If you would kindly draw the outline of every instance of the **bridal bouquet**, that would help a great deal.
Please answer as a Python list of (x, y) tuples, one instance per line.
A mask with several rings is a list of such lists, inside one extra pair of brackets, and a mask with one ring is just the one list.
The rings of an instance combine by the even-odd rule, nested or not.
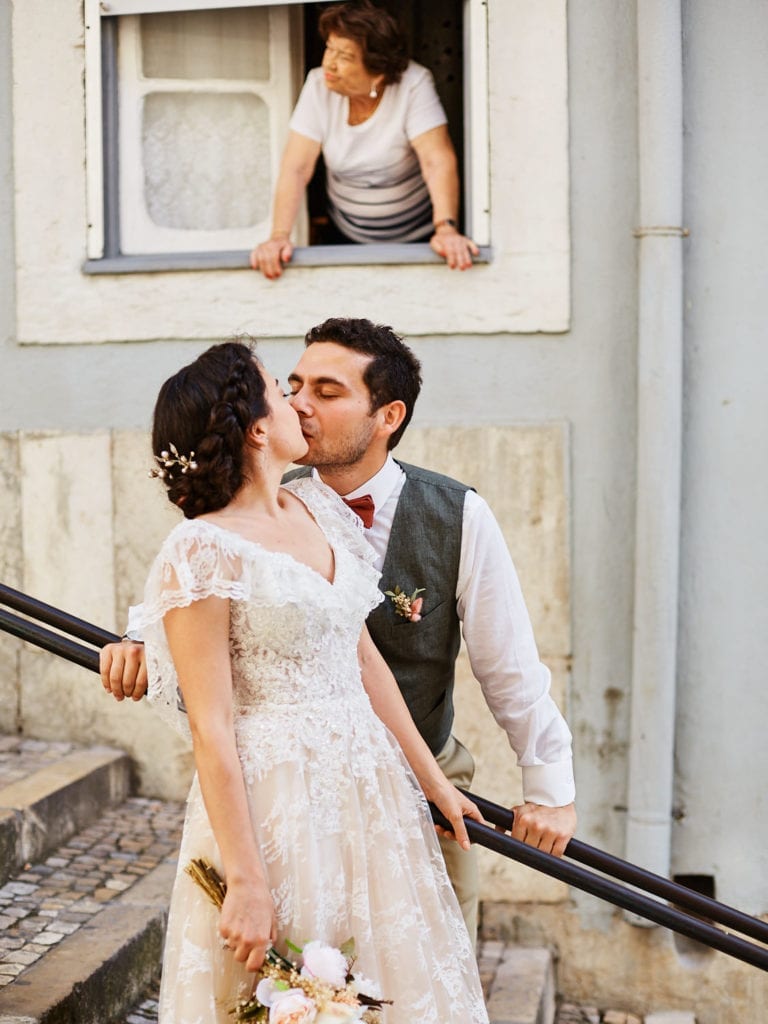
[[(289, 949), (299, 957), (295, 963), (282, 955), (272, 946), (267, 951), (255, 992), (249, 999), (239, 1001), (232, 1012), (236, 1022), (260, 1024), (350, 1024), (359, 1020), (366, 1024), (379, 1024), (381, 1008), (386, 1001), (377, 996), (364, 994), (361, 989), (375, 989), (374, 983), (354, 972), (354, 943), (351, 939), (339, 949), (317, 941), (307, 942), (302, 949), (288, 942)], [(227, 887), (214, 867), (200, 858), (189, 863), (185, 870), (220, 910)]]

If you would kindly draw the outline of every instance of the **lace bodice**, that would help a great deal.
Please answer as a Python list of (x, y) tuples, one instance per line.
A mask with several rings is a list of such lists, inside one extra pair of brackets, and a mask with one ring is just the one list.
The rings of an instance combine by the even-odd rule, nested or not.
[[(377, 587), (378, 574), (372, 565), (374, 554), (362, 535), (358, 518), (321, 482), (304, 477), (286, 485), (307, 506), (333, 548), (335, 568), (332, 583), (288, 554), (271, 551), (215, 524), (200, 520), (184, 520), (170, 533), (155, 561), (146, 584), (144, 603), (136, 616), (145, 640), (150, 681), (149, 700), (184, 735), (189, 735), (185, 714), (179, 708), (176, 675), (161, 623), (168, 610), (213, 595), (231, 599), (230, 646), (232, 657), (233, 705), (238, 733), (256, 728), (267, 710), (275, 734), (274, 716), (300, 714), (309, 724), (353, 719), (367, 699), (361, 685), (357, 663), (357, 642), (366, 616), (383, 598)], [(283, 755), (292, 729), (278, 740)]]

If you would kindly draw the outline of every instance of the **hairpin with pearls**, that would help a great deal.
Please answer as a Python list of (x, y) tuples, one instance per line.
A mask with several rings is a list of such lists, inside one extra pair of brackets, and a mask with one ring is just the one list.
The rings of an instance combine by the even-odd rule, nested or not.
[(173, 475), (171, 471), (174, 467), (179, 467), (182, 474), (197, 469), (197, 464), (194, 460), (195, 452), (191, 451), (188, 456), (179, 453), (175, 445), (171, 443), (168, 450), (161, 451), (160, 455), (156, 455), (155, 459), (159, 467), (149, 471), (149, 477), (164, 479), (172, 479)]

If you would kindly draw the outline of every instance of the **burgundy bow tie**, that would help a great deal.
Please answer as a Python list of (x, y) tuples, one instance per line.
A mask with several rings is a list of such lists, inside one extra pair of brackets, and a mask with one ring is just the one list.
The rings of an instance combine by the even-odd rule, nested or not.
[(362, 521), (365, 528), (368, 529), (372, 526), (375, 506), (370, 493), (356, 498), (350, 499), (343, 498), (344, 503), (357, 514)]

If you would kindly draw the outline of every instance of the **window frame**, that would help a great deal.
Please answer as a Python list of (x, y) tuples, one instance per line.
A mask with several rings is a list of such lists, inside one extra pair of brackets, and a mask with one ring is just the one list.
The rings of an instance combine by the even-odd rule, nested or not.
[[(84, 84), (93, 75), (85, 54), (100, 40), (98, 18), (94, 27), (92, 0), (51, 5), (49, 0), (27, 0), (14, 6), (11, 23), (12, 91), (13, 196), (16, 333), (18, 345), (69, 345), (197, 340), (207, 343), (237, 331), (281, 342), (303, 336), (308, 325), (332, 315), (362, 316), (394, 324), (407, 337), (548, 335), (569, 331), (571, 311), (571, 252), (569, 157), (568, 0), (531, 4), (529, 0), (488, 0), (488, 70), (489, 154), (493, 259), (461, 275), (438, 262), (406, 265), (393, 255), (392, 264), (335, 266), (319, 264), (289, 267), (277, 283), (252, 272), (233, 273), (219, 256), (218, 266), (199, 274), (190, 258), (187, 267), (151, 266), (156, 271), (179, 269), (174, 273), (122, 273), (107, 260), (95, 261), (103, 272), (82, 273), (88, 215), (86, 196), (86, 96)], [(41, 150), (55, 156), (41, 160)]]
[[(122, 252), (119, 143), (118, 78), (118, 17), (147, 13), (239, 7), (274, 6), (269, 0), (109, 0), (85, 0), (86, 30), (86, 201), (88, 217), (86, 256), (81, 268), (85, 274), (105, 274), (193, 270), (248, 269), (250, 250), (220, 250), (130, 253)], [(464, 135), (465, 165), (462, 171), (466, 233), (477, 241), (481, 251), (478, 262), (491, 261), (488, 106), (487, 21), (487, 0), (463, 0), (464, 70)], [(319, 266), (442, 263), (427, 243), (350, 245), (295, 246), (292, 266)], [(281, 0), (280, 6), (303, 5), (321, 0)]]

